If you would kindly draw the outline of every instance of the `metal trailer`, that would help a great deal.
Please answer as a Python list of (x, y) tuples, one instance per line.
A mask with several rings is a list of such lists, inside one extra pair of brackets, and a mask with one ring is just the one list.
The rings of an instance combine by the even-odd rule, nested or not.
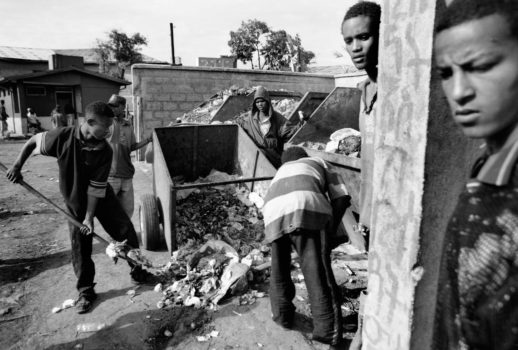
[[(211, 123), (212, 122), (216, 121), (223, 122), (230, 120), (235, 116), (247, 110), (251, 107), (254, 97), (254, 93), (247, 95), (241, 95), (229, 96), (218, 109), (214, 115), (211, 119)], [(271, 100), (281, 100), (286, 98), (290, 98), (301, 99), (302, 96), (303, 95), (297, 92), (283, 91), (269, 91), (269, 93)]]
[[(361, 91), (355, 88), (336, 87), (314, 111), (307, 122), (295, 133), (285, 146), (285, 148), (301, 144), (308, 141), (315, 142), (327, 143), (331, 134), (339, 129), (346, 128), (351, 128), (359, 130), (359, 118)], [(365, 243), (363, 238), (356, 235), (353, 226), (357, 224), (357, 220), (359, 209), (359, 196), (361, 179), (360, 175), (361, 169), (361, 159), (350, 157), (344, 155), (315, 150), (307, 147), (303, 147), (309, 155), (319, 157), (331, 163), (343, 178), (347, 185), (348, 190), (351, 196), (351, 209), (346, 212), (343, 221), (344, 227), (348, 234), (353, 244), (358, 248), (364, 249)]]
[[(276, 170), (247, 134), (236, 125), (193, 125), (187, 126), (155, 128), (153, 134), (153, 186), (154, 194), (147, 194), (141, 197), (141, 202), (139, 212), (143, 247), (149, 250), (158, 249), (162, 240), (160, 234), (162, 230), (169, 254), (177, 249), (176, 234), (176, 192), (180, 189), (187, 187), (175, 183), (173, 179), (178, 176), (183, 176), (189, 182), (207, 176), (212, 169), (240, 176), (244, 179), (230, 182), (235, 183), (242, 182), (252, 191), (264, 195)], [(208, 185), (199, 184), (195, 187), (203, 187)], [(215, 185), (222, 183), (211, 183)]]

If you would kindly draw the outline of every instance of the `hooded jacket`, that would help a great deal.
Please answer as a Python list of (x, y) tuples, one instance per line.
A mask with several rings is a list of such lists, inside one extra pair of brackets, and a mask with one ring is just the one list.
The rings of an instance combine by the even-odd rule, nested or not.
[[(300, 128), (301, 124), (290, 125), (284, 117), (273, 109), (268, 91), (264, 87), (260, 86), (256, 89), (252, 105), (252, 109), (248, 116), (243, 120), (239, 124), (252, 139), (270, 161), (275, 168), (281, 167), (281, 155), (284, 147), (284, 143), (290, 139), (296, 131)], [(256, 100), (260, 98), (268, 102), (268, 113), (271, 125), (269, 131), (263, 136), (259, 124), (259, 111), (256, 105)]]

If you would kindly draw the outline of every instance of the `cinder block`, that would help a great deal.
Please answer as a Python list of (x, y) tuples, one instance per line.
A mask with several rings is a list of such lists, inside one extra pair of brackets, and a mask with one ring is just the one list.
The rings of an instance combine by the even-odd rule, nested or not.
[(163, 109), (163, 103), (161, 102), (156, 102), (148, 101), (144, 100), (144, 110), (154, 111)]
[(143, 123), (145, 124), (145, 128), (146, 130), (150, 130), (154, 128), (161, 127), (163, 126), (163, 120), (147, 120)]
[(166, 111), (155, 111), (157, 112), (153, 112), (153, 119), (156, 120), (161, 120), (169, 118), (170, 114), (170, 112)]
[(170, 94), (166, 94), (162, 93), (160, 94), (156, 94), (153, 96), (153, 100), (158, 101), (164, 102), (172, 100)]
[(171, 93), (170, 96), (171, 101), (175, 101), (176, 102), (181, 101), (185, 101), (186, 99), (186, 94), (182, 93)]
[(187, 95), (186, 96), (186, 101), (188, 101), (200, 103), (204, 101), (205, 100), (203, 95), (201, 94), (189, 94)]
[(178, 108), (178, 104), (173, 102), (165, 102), (164, 101), (163, 106), (164, 111), (169, 111), (174, 110)]
[(196, 104), (192, 103), (184, 102), (186, 103), (180, 103), (178, 106), (179, 110), (184, 111), (188, 111), (194, 108)]

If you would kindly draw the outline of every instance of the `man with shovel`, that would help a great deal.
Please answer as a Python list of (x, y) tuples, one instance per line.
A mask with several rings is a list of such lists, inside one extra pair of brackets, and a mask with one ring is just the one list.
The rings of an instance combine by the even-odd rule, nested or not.
[[(76, 303), (77, 312), (81, 314), (89, 311), (96, 297), (94, 286), (95, 265), (91, 257), (94, 226), (93, 218), (97, 217), (106, 232), (115, 240), (121, 242), (127, 240), (127, 244), (133, 248), (138, 248), (138, 240), (133, 225), (118, 201), (107, 181), (112, 159), (112, 150), (106, 140), (114, 115), (108, 104), (98, 101), (88, 105), (85, 110), (85, 121), (81, 126), (60, 128), (34, 135), (23, 147), (12, 167), (7, 172), (7, 178), (15, 183), (22, 179), (21, 170), (25, 162), (32, 153), (55, 157), (58, 159), (59, 171), (59, 186), (69, 214), (84, 225), (79, 227), (69, 222), (73, 268), (78, 280), (76, 286), (79, 292), (79, 297)], [(133, 283), (142, 283), (149, 279), (149, 273), (139, 265), (129, 262), (131, 269), (131, 278)]]

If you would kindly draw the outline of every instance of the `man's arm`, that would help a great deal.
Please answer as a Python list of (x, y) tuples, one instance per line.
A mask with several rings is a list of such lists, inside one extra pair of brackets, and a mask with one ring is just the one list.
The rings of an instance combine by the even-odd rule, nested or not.
[(89, 194), (87, 196), (87, 207), (85, 219), (84, 218), (83, 224), (84, 226), (80, 228), (81, 233), (87, 235), (91, 234), (94, 230), (94, 222), (95, 212), (99, 198)]
[(130, 151), (138, 150), (139, 149), (143, 147), (149, 143), (152, 142), (152, 136), (149, 136), (149, 137), (145, 139), (140, 142), (136, 143), (133, 143), (130, 147)]
[(336, 233), (340, 224), (345, 213), (345, 212), (350, 205), (350, 196), (343, 196), (338, 198), (331, 200), (331, 203), (333, 215), (332, 232)]
[(17, 158), (10, 169), (7, 172), (6, 176), (11, 182), (16, 183), (22, 179), (21, 170), (24, 164), (36, 147), (37, 144), (36, 139), (36, 135), (34, 135), (25, 143)]

